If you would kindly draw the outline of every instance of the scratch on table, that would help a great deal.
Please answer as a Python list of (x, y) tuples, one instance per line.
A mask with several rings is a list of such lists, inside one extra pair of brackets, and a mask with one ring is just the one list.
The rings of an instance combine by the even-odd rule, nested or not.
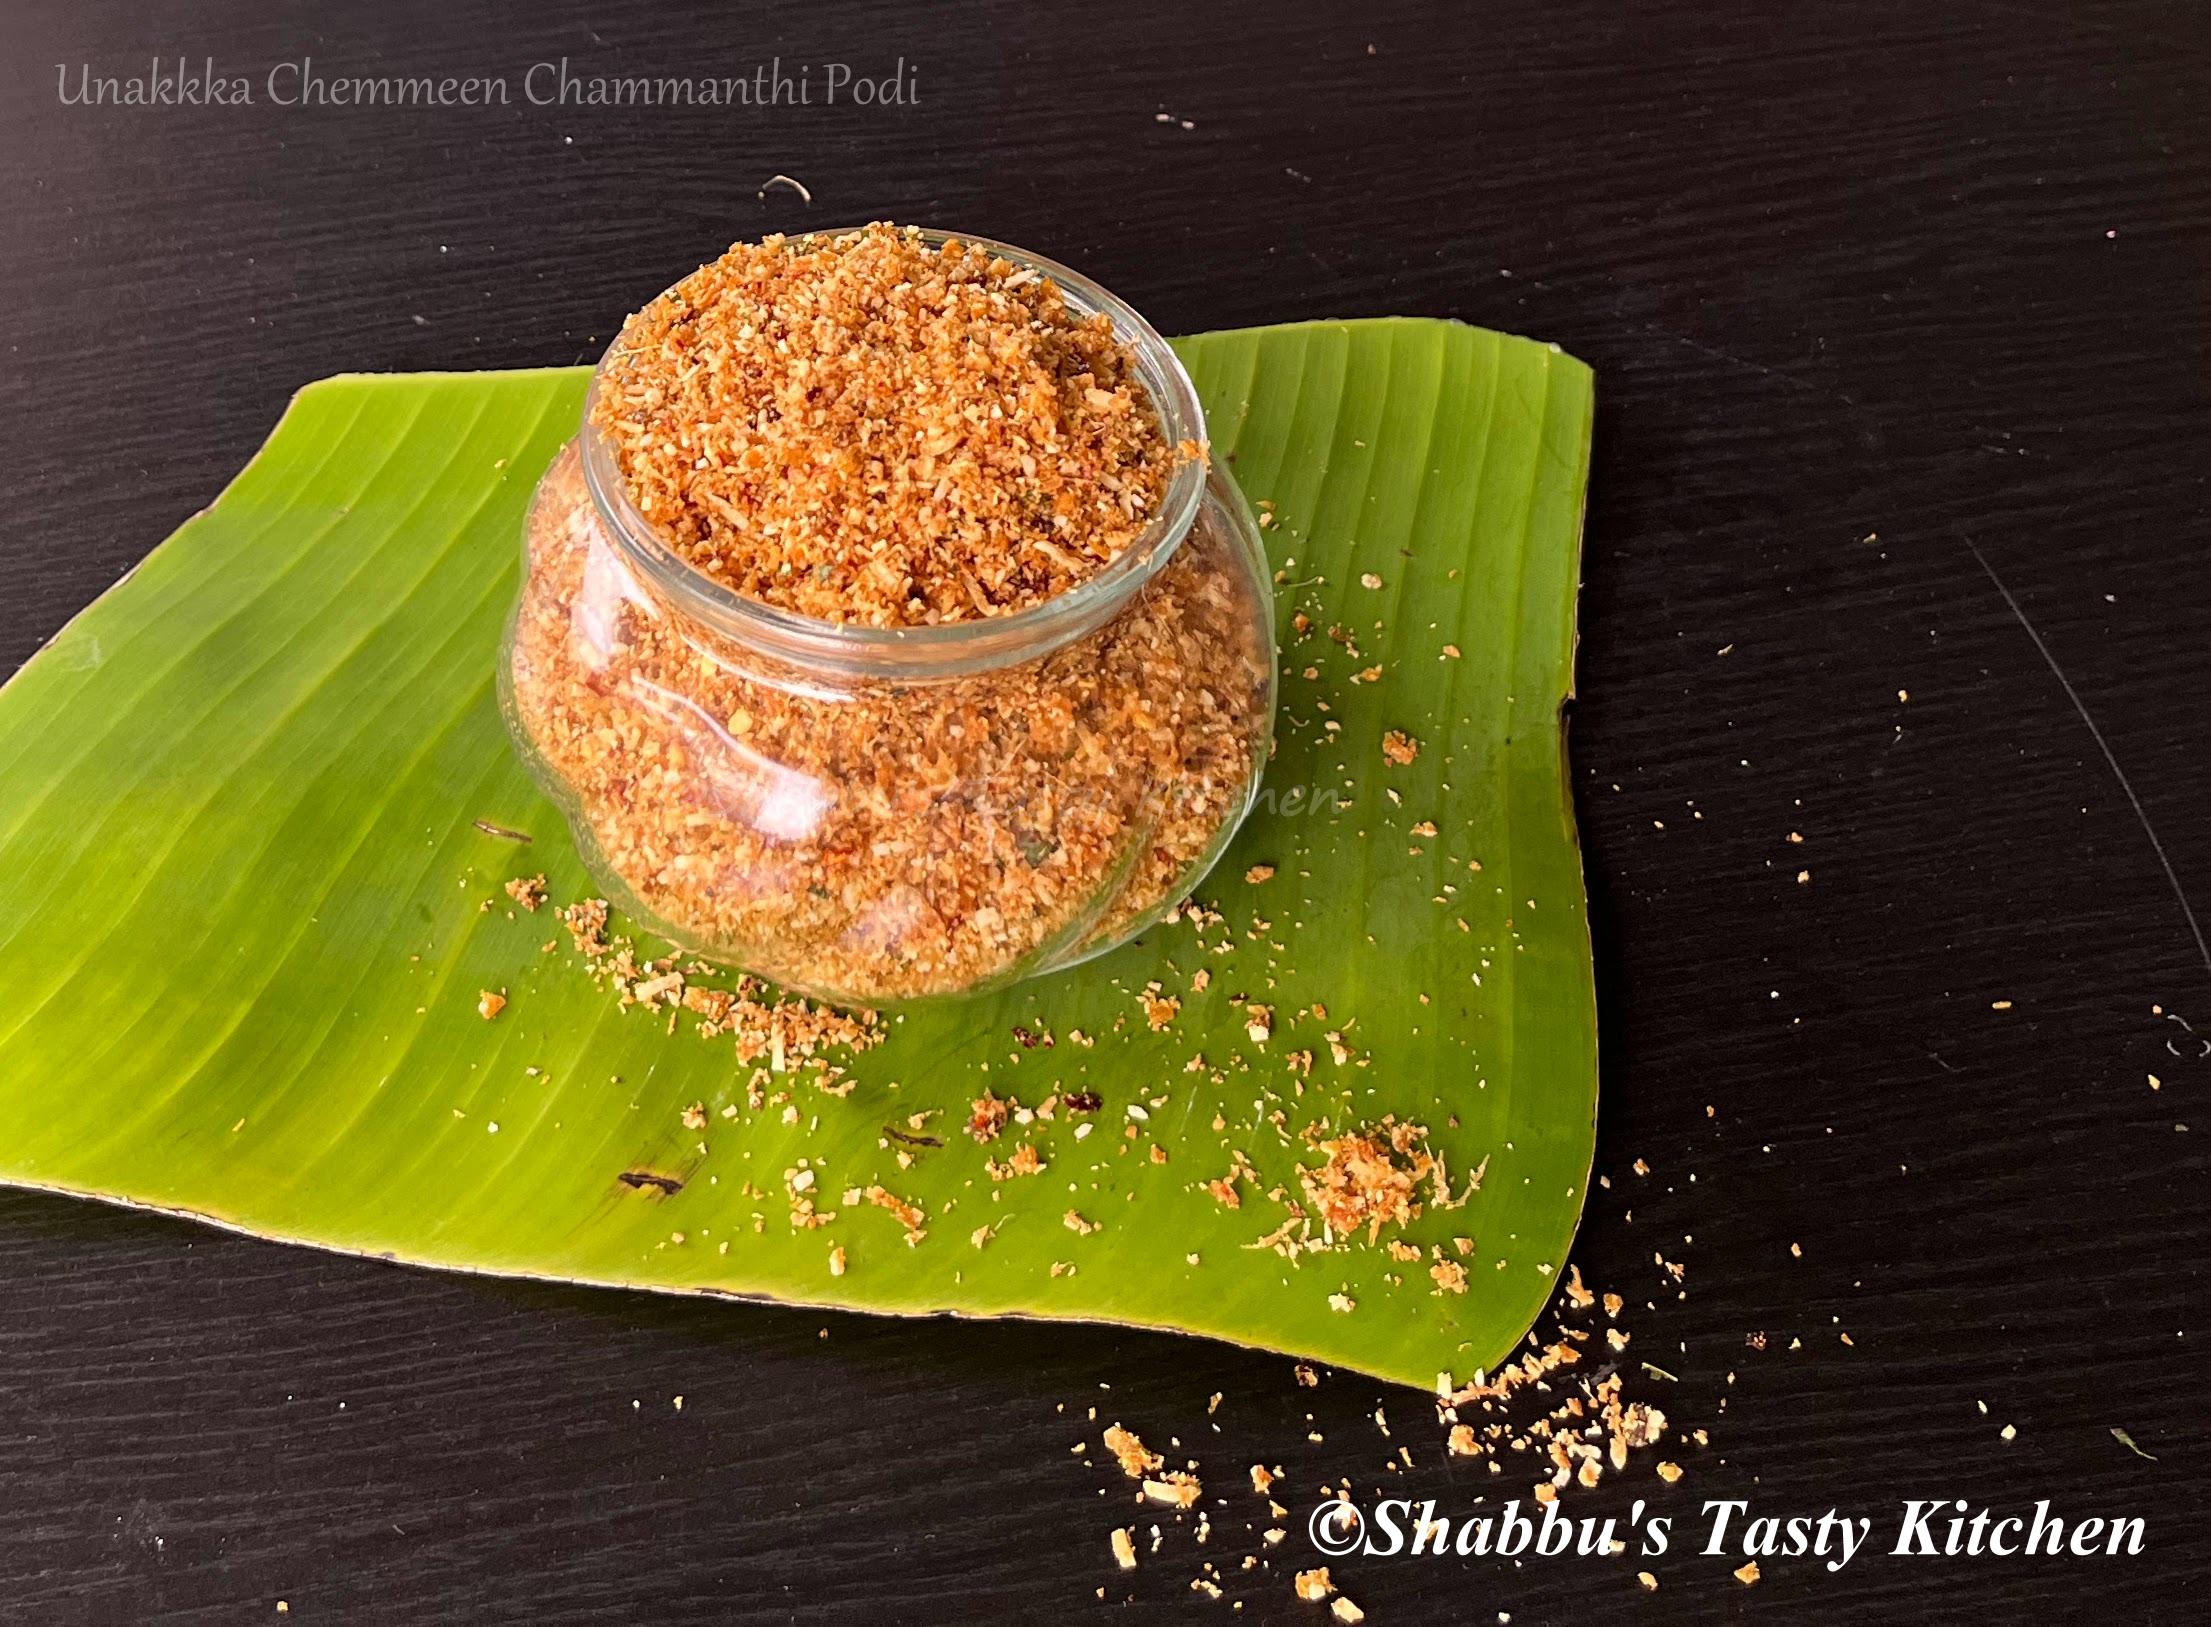
[(2051, 652), (2020, 605), (1971, 538), (1958, 534), (2042, 657), (2085, 724), (2129, 802), (2161, 866), (2183, 914), (2207, 971), (2211, 971), (2211, 948), (2166, 851), (2134, 789), (2101, 730)]
[[(2161, 1007), (2153, 1007), (2153, 1011), (2164, 1017), (2167, 1021), (2178, 1024), (2197, 1046), (2195, 1060), (2211, 1059), (2211, 1037), (2199, 1035), (2187, 1019), (2176, 1013), (2163, 1011)], [(2186, 1055), (2169, 1036), (2166, 1041), (2167, 1052), (2177, 1058), (2186, 1059)]]

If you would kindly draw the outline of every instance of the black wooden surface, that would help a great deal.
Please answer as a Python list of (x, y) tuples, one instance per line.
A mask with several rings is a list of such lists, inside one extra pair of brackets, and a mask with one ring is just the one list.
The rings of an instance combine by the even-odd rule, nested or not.
[[(1348, 1560), (1334, 1571), (1376, 1623), (1787, 1616), (1808, 1620), (2200, 1620), (2211, 1563), (2200, 1383), (2211, 1071), (2182, 1022), (2211, 1033), (2211, 960), (2182, 900), (2211, 915), (2206, 419), (2211, 19), (2189, 0), (1362, 7), (695, 5), (144, 8), (11, 0), (0, 25), (1, 673), (13, 667), (227, 480), (301, 382), (329, 372), (588, 360), (624, 312), (737, 235), (886, 216), (985, 230), (1088, 268), (1172, 332), (1304, 316), (1446, 314), (1556, 340), (1596, 366), (1601, 394), (1573, 743), (1605, 1015), (1601, 1173), (1576, 1254), (1592, 1282), (1629, 1293), (1639, 1355), (1679, 1376), (1643, 1391), (1712, 1441), (1669, 1492), (1642, 1470), (1575, 1507), (1747, 1496), (1755, 1513), (1892, 1512), (1908, 1496), (2148, 1518), (2138, 1558), (1777, 1561), (1747, 1590), (1719, 1559), (1675, 1551), (1646, 1598), (1628, 1561)], [(1229, 1617), (1187, 1584), (1211, 1556), (1248, 1621), (1321, 1621), (1288, 1593), (1322, 1477), (1431, 1495), (1456, 1514), (1495, 1485), (1445, 1461), (1419, 1398), (1344, 1375), (1300, 1391), (1283, 1360), (1130, 1332), (886, 1322), (458, 1280), (291, 1250), (52, 1198), (0, 1197), (0, 1617), (48, 1621), (377, 1620), (933, 1621)], [(506, 74), (566, 55), (579, 73), (740, 73), (767, 59), (915, 71), (916, 107), (723, 110), (104, 109), (60, 106), (58, 67), (136, 74), (156, 52), (254, 76), (308, 56), (324, 74)], [(1068, 1454), (1090, 1405), (1199, 1455), (1224, 1492), (1256, 1458), (1286, 1466), (1294, 1530), (1269, 1568), (1242, 1574), (1250, 1499), (1233, 1495), (1205, 1549), (1180, 1532), (1126, 1579), (1106, 1555), (1123, 1488)], [(1689, 1265), (1681, 1298), (1653, 1254)]]

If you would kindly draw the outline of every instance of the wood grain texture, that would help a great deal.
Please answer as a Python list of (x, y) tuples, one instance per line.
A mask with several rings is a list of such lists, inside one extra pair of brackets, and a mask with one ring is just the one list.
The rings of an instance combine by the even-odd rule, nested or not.
[[(622, 313), (737, 234), (884, 214), (980, 228), (1084, 265), (1170, 331), (1384, 311), (1450, 315), (1556, 340), (1597, 368), (1600, 398), (1574, 739), (1606, 1028), (1600, 1191), (1577, 1252), (1589, 1279), (1630, 1295), (1636, 1354), (1681, 1375), (1660, 1401), (1713, 1440), (1669, 1498), (1744, 1496), (1770, 1512), (1885, 1511), (1908, 1495), (2147, 1515), (2151, 1550), (2137, 1560), (1777, 1563), (1747, 1592), (1714, 1559), (1670, 1554), (1649, 1600), (1621, 1562), (1366, 1561), (1336, 1570), (1376, 1623), (1587, 1618), (2191, 1620), (2211, 1565), (2198, 1396), (2211, 1070), (2173, 1017), (2211, 1033), (2211, 979), (2144, 821), (2200, 915), (2211, 910), (2205, 456), (2211, 162), (2201, 96), (2211, 25), (2172, 0), (1663, 9), (1584, 4), (1321, 8), (771, 8), (539, 6), (497, 22), (413, 0), (348, 15), (233, 2), (157, 24), (126, 9), (23, 0), (0, 22), (0, 283), (10, 294), (0, 418), (12, 497), (0, 539), (0, 671), (15, 665), (226, 480), (301, 381), (339, 370), (582, 361)], [(1254, 1459), (1283, 1463), (1300, 1518), (1323, 1476), (1437, 1497), (1447, 1511), (1493, 1491), (1398, 1406), (1383, 1442), (1361, 1380), (1294, 1389), (1281, 1361), (1142, 1334), (897, 1324), (447, 1280), (298, 1253), (52, 1200), (0, 1198), (0, 1580), (12, 1614), (63, 1621), (369, 1620), (914, 1621), (1224, 1615), (1187, 1586), (1210, 1553), (1251, 1621), (1309, 1622), (1281, 1563), (1246, 1576), (1243, 1501), (1124, 1579), (1105, 1554), (1121, 1494), (1066, 1450), (1111, 1417), (1198, 1454), (1224, 1491)], [(918, 65), (916, 109), (101, 110), (57, 106), (56, 64), (129, 74), (157, 50), (260, 71), (308, 55), (330, 74), (508, 73), (549, 58), (608, 73), (739, 71), (762, 59)], [(1640, 1482), (1601, 1489), (1584, 1506), (1624, 1516)], [(1966, 545), (1978, 548), (2049, 652), (2048, 662)], [(773, 172), (800, 177), (816, 201), (756, 191)], [(1651, 1256), (1688, 1262), (1680, 1299)]]

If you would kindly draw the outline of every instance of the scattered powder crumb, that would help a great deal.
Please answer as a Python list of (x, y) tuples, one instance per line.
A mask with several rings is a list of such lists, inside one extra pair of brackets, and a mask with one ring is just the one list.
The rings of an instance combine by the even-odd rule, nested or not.
[(607, 936), (611, 910), (604, 900), (587, 898), (558, 912), (591, 976), (613, 990), (617, 1003), (624, 1011), (634, 1007), (690, 1014), (700, 1038), (733, 1037), (739, 1063), (767, 1063), (772, 1073), (781, 1074), (800, 1064), (814, 1069), (818, 1086), (840, 1096), (853, 1087), (823, 1053), (834, 1048), (859, 1053), (881, 1043), (884, 1028), (873, 1010), (838, 1011), (798, 997), (774, 998), (758, 980), (740, 974), (733, 989), (716, 988), (698, 980), (712, 969), (671, 956), (642, 961), (628, 938)]
[(904, 1230), (908, 1245), (916, 1244), (926, 1235), (924, 1210), (918, 1205), (897, 1196), (879, 1185), (870, 1185), (866, 1188), (845, 1193), (845, 1200), (849, 1205), (864, 1201), (893, 1214)]
[(1417, 758), (1420, 748), (1418, 741), (1402, 730), (1392, 729), (1385, 734), (1382, 745), (1382, 752), (1386, 761), (1397, 766), (1409, 765)]
[(1164, 994), (1155, 982), (1148, 985), (1140, 997), (1148, 1025), (1154, 1033), (1169, 1027), (1180, 1010), (1180, 1000), (1178, 996)]
[(968, 1132), (978, 1143), (988, 1143), (997, 1137), (1008, 1121), (1013, 1104), (1004, 1101), (987, 1091), (972, 1103)]
[(509, 879), (504, 888), (507, 895), (526, 910), (534, 913), (546, 900), (546, 878), (542, 873), (533, 877)]
[(1039, 1174), (1046, 1166), (1032, 1143), (1024, 1142), (1017, 1146), (1010, 1158), (1003, 1162), (993, 1160), (986, 1165), (986, 1172), (994, 1182)]
[(480, 1016), (487, 1021), (494, 1019), (501, 1013), (508, 1003), (507, 997), (502, 993), (488, 990), (480, 991), (477, 1008)]
[(1415, 1197), (1420, 1183), (1438, 1169), (1434, 1158), (1421, 1148), (1427, 1129), (1414, 1124), (1385, 1121), (1382, 1125), (1320, 1141), (1315, 1147), (1326, 1160), (1320, 1166), (1300, 1168), (1300, 1185), (1323, 1221), (1338, 1237), (1351, 1237), (1364, 1230), (1372, 1244), (1384, 1225), (1402, 1226), (1420, 1213)]
[(1129, 1478), (1141, 1479), (1147, 1474), (1162, 1467), (1164, 1458), (1145, 1447), (1138, 1436), (1115, 1423), (1106, 1429), (1103, 1436), (1104, 1443)]
[(1293, 1589), (1299, 1599), (1309, 1602), (1322, 1602), (1335, 1591), (1328, 1567), (1322, 1566), (1296, 1573), (1293, 1582)]
[(1183, 1509), (1192, 1508), (1202, 1494), (1202, 1484), (1196, 1475), (1183, 1471), (1171, 1471), (1158, 1478), (1144, 1478), (1141, 1484), (1142, 1495), (1146, 1500)]

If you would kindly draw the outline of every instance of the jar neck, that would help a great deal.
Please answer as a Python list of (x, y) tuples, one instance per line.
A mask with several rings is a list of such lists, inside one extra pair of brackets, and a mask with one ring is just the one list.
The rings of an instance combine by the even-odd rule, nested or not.
[[(951, 623), (889, 628), (835, 623), (795, 613), (741, 594), (685, 560), (634, 506), (609, 445), (594, 424), (596, 397), (608, 363), (603, 356), (586, 395), (579, 441), (583, 479), (605, 531), (656, 596), (724, 640), (796, 671), (829, 677), (924, 682), (1024, 664), (1080, 639), (1109, 621), (1168, 562), (1190, 532), (1203, 501), (1207, 475), (1203, 458), (1178, 458), (1156, 517), (1128, 548), (1079, 585), (1031, 608), (1003, 616)], [(1134, 309), (1095, 283), (1050, 260), (989, 239), (927, 230), (920, 237), (935, 246), (956, 238), (1051, 278), (1077, 315), (1105, 314), (1130, 353), (1170, 446), (1206, 443), (1205, 416), (1190, 379), (1167, 343)]]

